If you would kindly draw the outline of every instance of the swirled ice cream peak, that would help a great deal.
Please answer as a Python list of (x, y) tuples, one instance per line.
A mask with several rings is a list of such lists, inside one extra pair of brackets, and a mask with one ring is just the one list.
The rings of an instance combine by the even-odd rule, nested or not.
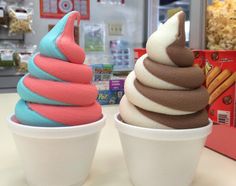
[(160, 26), (160, 28), (149, 37), (146, 47), (149, 58), (162, 64), (166, 65), (183, 67), (190, 66), (193, 64), (194, 57), (192, 53), (189, 49), (185, 47), (185, 26), (184, 28), (185, 20), (185, 16), (184, 12), (181, 11), (176, 14), (169, 19), (167, 21), (164, 25)]
[(78, 45), (75, 43), (74, 38), (74, 22), (76, 19), (79, 25), (80, 19), (80, 14), (75, 11), (72, 11), (64, 16), (50, 31), (50, 32), (43, 37), (39, 45), (39, 50), (41, 54), (47, 57), (55, 58), (74, 63), (82, 64), (84, 61), (85, 57), (85, 53), (83, 49)]
[(208, 124), (208, 117), (205, 108), (208, 102), (208, 93), (202, 85), (204, 81), (204, 74), (200, 68), (192, 66), (193, 62), (193, 54), (191, 50), (185, 47), (185, 35), (184, 28), (185, 16), (184, 12), (179, 12), (172, 17), (159, 29), (151, 35), (147, 42), (147, 54), (144, 55), (137, 60), (133, 71), (127, 76), (125, 83), (125, 94), (120, 103), (120, 114), (122, 119), (129, 124), (153, 128), (168, 128), (183, 129), (201, 127)]
[(64, 16), (45, 37), (43, 37), (39, 47), (40, 53), (35, 54), (29, 61), (28, 69), (30, 74), (26, 74), (19, 82), (17, 86), (17, 91), (21, 98), (21, 100), (16, 104), (15, 111), (16, 118), (21, 123), (27, 125), (49, 127), (79, 125), (89, 123), (99, 120), (102, 116), (102, 112), (101, 107), (96, 100), (98, 93), (97, 88), (91, 84), (92, 78), (92, 69), (88, 66), (84, 64), (85, 52), (74, 40), (74, 23), (76, 19), (80, 23), (80, 15), (78, 11), (73, 11)]

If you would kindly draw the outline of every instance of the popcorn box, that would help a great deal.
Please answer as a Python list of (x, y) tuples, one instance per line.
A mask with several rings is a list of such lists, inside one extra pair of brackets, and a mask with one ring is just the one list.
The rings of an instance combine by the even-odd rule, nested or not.
[(206, 50), (204, 58), (205, 58), (205, 68), (206, 80), (205, 84), (208, 91), (210, 95), (209, 101), (209, 105), (208, 109), (209, 117), (215, 123), (220, 124), (224, 124), (232, 126), (235, 126), (236, 122), (235, 111), (235, 92), (236, 70), (236, 51), (220, 51)]

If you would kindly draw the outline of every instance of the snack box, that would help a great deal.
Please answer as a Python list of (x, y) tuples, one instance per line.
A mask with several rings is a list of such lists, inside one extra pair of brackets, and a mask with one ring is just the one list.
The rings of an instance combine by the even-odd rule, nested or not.
[(99, 92), (97, 100), (102, 105), (116, 104), (120, 104), (119, 103), (121, 99), (124, 94), (124, 79), (111, 79), (113, 80), (106, 81), (102, 81), (94, 82), (94, 83), (97, 87)]
[(235, 92), (236, 70), (236, 51), (214, 51), (210, 50), (205, 52), (205, 61), (206, 87), (210, 95), (209, 102), (209, 106), (208, 110), (209, 116), (212, 120), (214, 122), (218, 124), (224, 124), (232, 126), (235, 126), (236, 122), (235, 113)]
[(220, 51), (208, 50), (196, 51), (195, 49), (194, 53), (195, 59), (194, 64), (204, 68), (204, 72), (206, 76), (206, 80), (205, 85), (208, 90), (210, 97), (208, 109), (209, 117), (214, 123), (212, 133), (208, 137), (206, 144), (207, 147), (224, 155), (236, 160), (236, 141), (236, 119), (235, 115), (236, 93), (235, 87), (236, 75), (236, 51)]
[(213, 129), (211, 134), (208, 137), (206, 143), (206, 147), (219, 153), (235, 160), (236, 160), (236, 128), (225, 125), (213, 125)]
[(146, 54), (146, 49), (144, 48), (134, 48), (134, 64), (136, 62), (138, 58), (139, 58), (143, 55)]
[(236, 51), (224, 51), (204, 50), (200, 51), (194, 50), (194, 57), (195, 55), (194, 64), (196, 66), (198, 66), (203, 69), (206, 76), (206, 80), (204, 84), (206, 87), (210, 95), (208, 110), (210, 119), (215, 123), (220, 124), (224, 124), (232, 126), (236, 126), (235, 109), (235, 91), (236, 69)]
[(93, 64), (91, 65), (90, 65), (93, 71), (93, 81), (109, 81), (111, 79), (113, 70), (113, 65), (111, 64)]

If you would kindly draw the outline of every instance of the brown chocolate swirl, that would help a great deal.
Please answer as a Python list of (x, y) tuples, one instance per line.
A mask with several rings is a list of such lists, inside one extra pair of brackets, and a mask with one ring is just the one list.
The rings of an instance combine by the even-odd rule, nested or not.
[(144, 59), (143, 63), (145, 68), (152, 74), (156, 77), (165, 81), (184, 88), (192, 89), (200, 87), (203, 83), (205, 79), (204, 75), (201, 69), (197, 67), (184, 67), (182, 68), (164, 65), (153, 61), (148, 57)]
[(138, 107), (136, 107), (138, 110), (140, 112), (145, 116), (149, 118), (168, 127), (176, 129), (196, 128), (205, 126), (209, 123), (208, 118), (208, 114), (206, 110), (205, 109), (195, 113), (186, 115), (178, 115), (180, 116), (172, 115), (167, 115), (153, 112), (147, 111)]
[(195, 112), (201, 110), (207, 106), (209, 97), (207, 90), (203, 87), (197, 88), (198, 89), (186, 90), (164, 90), (156, 89), (149, 87), (146, 86), (141, 83), (136, 79), (135, 78), (134, 84), (135, 88), (144, 96), (157, 103), (173, 109), (184, 111)]
[(148, 48), (146, 56), (142, 56), (136, 63), (134, 72), (133, 72), (127, 77), (125, 85), (125, 99), (120, 103), (122, 104), (120, 108), (122, 108), (121, 116), (123, 120), (131, 124), (141, 126), (167, 128), (181, 129), (196, 128), (208, 125), (208, 115), (205, 109), (208, 103), (209, 95), (207, 91), (202, 85), (205, 79), (202, 70), (197, 67), (192, 67), (194, 58), (192, 51), (185, 47), (185, 31), (184, 26), (185, 20), (185, 16), (184, 12), (179, 12), (167, 21), (161, 28), (150, 37), (147, 48)]
[(169, 57), (177, 66), (181, 67), (185, 67), (192, 66), (194, 61), (194, 57), (193, 53), (190, 49), (185, 47), (185, 15), (183, 12), (178, 14), (179, 21), (179, 25), (178, 34), (176, 40), (170, 45), (166, 48), (166, 51)]

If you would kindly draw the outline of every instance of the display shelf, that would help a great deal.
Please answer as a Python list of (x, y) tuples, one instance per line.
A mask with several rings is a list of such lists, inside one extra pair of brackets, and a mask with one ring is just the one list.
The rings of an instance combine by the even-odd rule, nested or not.
[(16, 68), (14, 67), (5, 67), (1, 68), (0, 66), (0, 77), (4, 77), (15, 76), (23, 76), (24, 74), (25, 73), (21, 73), (17, 72)]
[(15, 41), (24, 42), (24, 34), (17, 34), (9, 35), (8, 31), (9, 32), (8, 28), (4, 27), (0, 27), (0, 41)]
[(16, 92), (16, 89), (17, 83), (19, 80), (24, 74), (22, 73), (18, 73), (16, 69), (17, 68), (11, 67), (12, 68), (8, 67), (9, 68), (0, 68), (0, 93), (5, 93)]

